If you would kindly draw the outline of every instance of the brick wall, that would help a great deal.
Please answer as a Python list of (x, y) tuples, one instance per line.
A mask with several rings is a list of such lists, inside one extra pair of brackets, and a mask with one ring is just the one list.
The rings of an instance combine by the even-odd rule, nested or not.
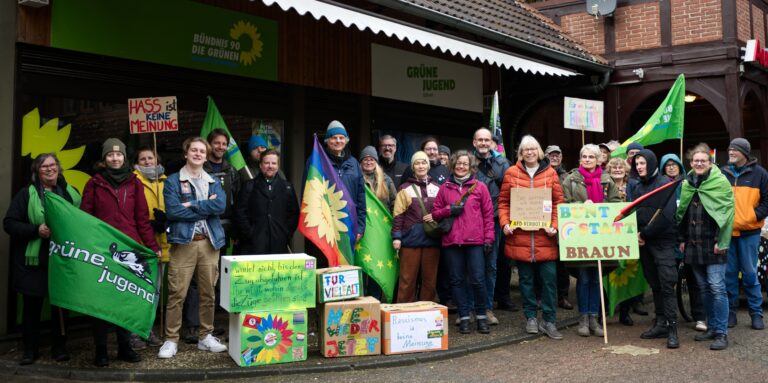
[(758, 7), (752, 4), (752, 13), (753, 33), (753, 37), (759, 40), (764, 47), (766, 42), (765, 37), (765, 15), (763, 11)]
[(576, 14), (566, 15), (561, 17), (561, 26), (571, 37), (580, 42), (592, 53), (601, 54), (605, 53), (604, 36), (604, 26), (602, 18), (598, 19), (586, 13), (580, 13)]
[(660, 47), (661, 43), (659, 7), (658, 3), (647, 3), (618, 8), (615, 13), (615, 29), (616, 51), (618, 52)]
[(736, 0), (737, 10), (737, 38), (740, 40), (745, 41), (749, 39), (751, 34), (750, 31), (750, 7), (749, 0)]
[(672, 22), (672, 41), (673, 45), (678, 45), (720, 40), (722, 37), (722, 15), (721, 0), (671, 0)]

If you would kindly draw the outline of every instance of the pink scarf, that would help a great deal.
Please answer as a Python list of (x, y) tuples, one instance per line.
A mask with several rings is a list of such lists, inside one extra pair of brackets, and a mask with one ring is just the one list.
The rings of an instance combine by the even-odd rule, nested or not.
[(591, 173), (582, 166), (579, 166), (578, 171), (584, 178), (587, 194), (588, 199), (595, 203), (600, 203), (604, 201), (603, 189), (601, 183), (602, 170), (598, 165)]

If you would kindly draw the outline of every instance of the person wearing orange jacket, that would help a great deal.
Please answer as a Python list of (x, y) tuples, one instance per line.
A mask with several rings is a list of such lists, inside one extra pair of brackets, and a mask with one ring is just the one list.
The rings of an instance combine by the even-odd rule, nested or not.
[[(501, 188), (498, 206), (500, 224), (506, 237), (505, 242), (505, 255), (517, 261), (523, 307), (526, 318), (526, 332), (533, 334), (542, 332), (553, 339), (563, 339), (562, 335), (555, 326), (556, 316), (557, 283), (556, 262), (558, 258), (557, 229), (557, 206), (565, 201), (557, 172), (552, 168), (539, 143), (533, 136), (527, 135), (522, 138), (518, 151), (518, 162), (506, 171)], [(551, 189), (551, 226), (533, 231), (525, 231), (519, 228), (511, 228), (510, 205), (512, 188)], [(534, 273), (538, 270), (542, 286), (541, 295), (542, 323), (537, 321), (537, 305), (534, 284)]]

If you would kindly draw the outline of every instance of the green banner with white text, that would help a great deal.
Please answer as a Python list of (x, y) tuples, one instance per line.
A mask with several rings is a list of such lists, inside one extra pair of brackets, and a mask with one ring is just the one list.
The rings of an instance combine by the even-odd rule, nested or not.
[(49, 292), (51, 304), (105, 320), (146, 338), (150, 333), (154, 320), (159, 295), (157, 291), (158, 281), (157, 255), (152, 250), (138, 243), (120, 231), (74, 206), (54, 193), (45, 192), (45, 221), (52, 232), (49, 251)]
[(278, 52), (277, 46), (278, 26), (276, 21), (185, 0), (142, 0), (120, 1), (88, 0), (58, 0), (52, 2), (51, 43), (53, 47), (136, 60), (269, 80), (277, 80)]

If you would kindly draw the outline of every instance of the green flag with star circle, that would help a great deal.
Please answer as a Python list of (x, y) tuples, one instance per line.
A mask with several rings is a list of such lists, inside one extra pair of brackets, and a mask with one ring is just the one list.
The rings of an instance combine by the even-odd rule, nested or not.
[(365, 187), (367, 212), (366, 217), (366, 225), (364, 234), (356, 246), (355, 264), (361, 267), (366, 274), (379, 284), (387, 301), (392, 303), (399, 274), (399, 259), (392, 245), (391, 231), (393, 217), (386, 207), (382, 204), (367, 185)]

